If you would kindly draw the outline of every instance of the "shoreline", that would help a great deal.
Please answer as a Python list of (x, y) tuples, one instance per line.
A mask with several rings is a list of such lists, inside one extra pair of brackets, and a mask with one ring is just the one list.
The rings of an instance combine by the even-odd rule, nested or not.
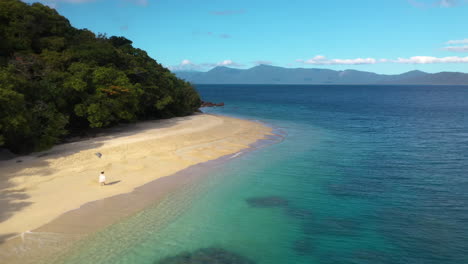
[[(217, 168), (233, 159), (240, 157), (253, 151), (283, 141), (274, 138), (283, 137), (277, 134), (273, 134), (252, 143), (249, 147), (238, 152), (225, 155), (215, 159), (192, 165), (173, 174), (155, 179), (135, 188), (131, 192), (118, 194), (113, 196), (88, 202), (78, 208), (69, 210), (53, 220), (29, 232), (67, 233), (90, 234), (116, 222), (118, 219), (125, 218), (145, 209), (149, 205), (153, 205), (162, 200), (174, 191), (176, 191), (198, 180)], [(120, 209), (118, 213), (102, 219), (102, 222), (79, 222), (78, 226), (71, 222), (77, 219), (84, 220), (92, 214), (105, 212), (106, 208), (116, 208)], [(141, 202), (139, 204), (129, 204), (135, 201)], [(73, 224), (76, 229), (71, 229)], [(108, 206), (115, 205), (116, 207)]]
[[(105, 150), (116, 150), (124, 144), (126, 150), (123, 159), (116, 160), (119, 162), (126, 161), (133, 147), (139, 153), (146, 150), (145, 145), (154, 140), (161, 144), (161, 139), (166, 140), (170, 137), (177, 137), (175, 141), (171, 142), (176, 145), (172, 150), (168, 150), (168, 146), (163, 146), (163, 151), (171, 151), (175, 153), (179, 162), (178, 166), (172, 166), (172, 170), (159, 171), (159, 175), (145, 178), (124, 188), (116, 188), (128, 182), (127, 178), (123, 177), (111, 186), (97, 187), (97, 177), (91, 177), (92, 190), (99, 188), (113, 190), (97, 196), (90, 198), (76, 206), (71, 206), (53, 215), (49, 214), (48, 221), (37, 221), (34, 227), (14, 232), (4, 232), (9, 228), (4, 224), (10, 219), (10, 228), (15, 216), (23, 212), (24, 218), (24, 210), (12, 214), (10, 218), (0, 223), (0, 245), (6, 241), (11, 241), (13, 237), (24, 239), (24, 234), (28, 234), (28, 230), (43, 230), (47, 224), (64, 215), (78, 211), (90, 203), (97, 202), (106, 198), (133, 193), (146, 184), (162, 179), (168, 178), (197, 164), (201, 164), (237, 153), (241, 150), (251, 148), (251, 145), (271, 134), (272, 129), (256, 122), (228, 117), (203, 114), (155, 122), (143, 122), (143, 129), (137, 125), (131, 129), (124, 128), (122, 132), (92, 139), (60, 145), (44, 153), (36, 153), (32, 155), (21, 157), (23, 161), (17, 164), (15, 160), (4, 161), (0, 163), (2, 167), (8, 162), (20, 172), (33, 172), (38, 161), (54, 160), (46, 165), (39, 163), (43, 167), (51, 167), (59, 161), (66, 164), (67, 158), (79, 155), (85, 152), (86, 158), (80, 157), (77, 162), (81, 162), (88, 166), (88, 161), (95, 162), (98, 157), (89, 156), (98, 150), (106, 156), (112, 155)], [(135, 138), (152, 132), (172, 129), (178, 127), (171, 133), (155, 136), (149, 139), (141, 139)], [(2, 192), (16, 192), (8, 186), (8, 180), (15, 180), (15, 176), (7, 177), (5, 182), (5, 172), (1, 174)], [(49, 181), (63, 183), (63, 178), (72, 177), (67, 175), (59, 177), (55, 177)], [(204, 128), (198, 131), (192, 127), (197, 122), (204, 122)], [(150, 169), (150, 174), (155, 174), (154, 169), (145, 167), (130, 171), (133, 173)], [(37, 181), (36, 177), (49, 177), (45, 175), (20, 175), (24, 178), (30, 177)], [(6, 166), (6, 172), (16, 172), (11, 168)], [(110, 168), (106, 168), (107, 171), (114, 171), (112, 162)], [(208, 136), (204, 135), (199, 138), (200, 133), (208, 133)], [(33, 225), (25, 222), (20, 226)], [(69, 149), (70, 145), (75, 145), (75, 149)], [(27, 167), (19, 171), (17, 167)], [(99, 165), (109, 167), (107, 163)], [(31, 204), (22, 204), (27, 208)], [(156, 168), (161, 169), (157, 165), (152, 163)], [(91, 145), (83, 148), (83, 144)], [(62, 186), (55, 183), (56, 188)], [(166, 157), (167, 162), (172, 157)], [(21, 189), (19, 191), (27, 192), (27, 190)], [(62, 159), (61, 155), (67, 155)], [(85, 168), (87, 172), (91, 168)], [(133, 158), (139, 159), (138, 155)], [(149, 124), (149, 128), (144, 126)], [(70, 169), (65, 172), (70, 173)], [(43, 184), (48, 184), (46, 180)], [(5, 203), (0, 206), (5, 207)], [(182, 137), (184, 141), (180, 142)], [(52, 203), (57, 201), (48, 201)], [(153, 126), (157, 123), (156, 128)]]
[[(82, 240), (94, 235), (108, 227), (142, 211), (151, 206), (156, 206), (176, 192), (184, 191), (185, 187), (190, 189), (193, 184), (197, 184), (204, 180), (209, 173), (217, 170), (227, 162), (268, 146), (284, 141), (284, 136), (278, 129), (278, 134), (274, 131), (269, 135), (252, 143), (249, 147), (238, 152), (229, 154), (212, 160), (193, 165), (166, 177), (162, 177), (136, 187), (133, 191), (89, 202), (76, 209), (68, 211), (51, 221), (36, 229), (11, 239), (0, 245), (0, 249), (17, 252), (20, 247), (23, 255), (9, 256), (6, 260), (10, 263), (38, 263), (42, 260), (52, 261), (56, 261), (70, 254)], [(45, 237), (51, 234), (60, 234), (60, 237), (46, 242), (42, 241), (39, 246), (36, 239), (30, 240), (29, 236), (43, 236)], [(90, 217), (98, 215), (99, 217), (89, 221)]]

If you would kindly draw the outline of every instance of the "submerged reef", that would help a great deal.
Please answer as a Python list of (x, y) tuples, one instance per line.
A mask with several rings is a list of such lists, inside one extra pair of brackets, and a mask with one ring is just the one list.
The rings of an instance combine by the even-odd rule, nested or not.
[(311, 238), (307, 233), (312, 233), (310, 229), (309, 225), (313, 225), (313, 213), (311, 210), (299, 208), (292, 206), (287, 199), (279, 196), (265, 196), (261, 197), (253, 197), (246, 199), (247, 204), (252, 207), (257, 208), (282, 208), (285, 215), (292, 218), (298, 219), (305, 222), (302, 225), (302, 230), (304, 234), (303, 238), (295, 241), (291, 246), (294, 251), (299, 255), (312, 255), (314, 248), (313, 242)]
[(312, 239), (308, 238), (302, 238), (304, 239), (297, 240), (293, 243), (292, 247), (294, 251), (300, 255), (312, 255), (313, 249), (314, 249), (313, 246)]
[(174, 256), (163, 259), (159, 261), (155, 262), (155, 264), (256, 264), (252, 260), (233, 252), (231, 252), (221, 248), (216, 248), (205, 248), (199, 249), (193, 252), (184, 252)]
[(247, 202), (249, 206), (254, 207), (266, 208), (277, 207), (287, 207), (289, 203), (286, 199), (279, 196), (266, 196), (264, 197), (254, 197), (246, 199), (246, 203)]

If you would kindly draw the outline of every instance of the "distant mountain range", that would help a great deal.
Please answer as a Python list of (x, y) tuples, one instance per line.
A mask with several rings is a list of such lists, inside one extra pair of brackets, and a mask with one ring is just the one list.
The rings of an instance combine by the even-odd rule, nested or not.
[(338, 71), (326, 69), (286, 68), (267, 65), (260, 65), (247, 69), (236, 69), (223, 66), (218, 66), (207, 72), (185, 71), (174, 72), (178, 77), (195, 84), (398, 84), (421, 85), (468, 85), (468, 74), (457, 72), (442, 72), (433, 74), (420, 71), (412, 71), (397, 75), (390, 75), (378, 74), (370, 72), (351, 70)]

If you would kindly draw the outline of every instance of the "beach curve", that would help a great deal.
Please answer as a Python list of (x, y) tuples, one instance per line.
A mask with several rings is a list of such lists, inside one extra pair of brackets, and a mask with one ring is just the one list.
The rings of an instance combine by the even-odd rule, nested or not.
[[(95, 138), (59, 145), (47, 151), (0, 162), (0, 210), (0, 242), (38, 228), (67, 212), (76, 209), (89, 202), (133, 191), (136, 188), (154, 180), (171, 175), (190, 166), (228, 155), (237, 153), (271, 133), (271, 128), (256, 122), (221, 116), (202, 114), (164, 120), (143, 122), (121, 127), (113, 132)], [(109, 186), (98, 186), (98, 176), (100, 171), (105, 171)], [(101, 158), (96, 156), (97, 151), (102, 154)]]

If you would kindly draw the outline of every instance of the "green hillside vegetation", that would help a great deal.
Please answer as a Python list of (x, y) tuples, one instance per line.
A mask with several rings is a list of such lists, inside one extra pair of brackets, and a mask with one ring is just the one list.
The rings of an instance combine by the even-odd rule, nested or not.
[(179, 79), (167, 69), (148, 56), (146, 52), (132, 46), (132, 41), (122, 37), (97, 35), (86, 29), (77, 29), (71, 26), (68, 20), (49, 7), (38, 3), (30, 5), (17, 0), (0, 0), (0, 145), (14, 152), (19, 153), (47, 149), (70, 133), (74, 134), (94, 128), (107, 127), (124, 122), (189, 115), (201, 105), (199, 95), (189, 83)]

